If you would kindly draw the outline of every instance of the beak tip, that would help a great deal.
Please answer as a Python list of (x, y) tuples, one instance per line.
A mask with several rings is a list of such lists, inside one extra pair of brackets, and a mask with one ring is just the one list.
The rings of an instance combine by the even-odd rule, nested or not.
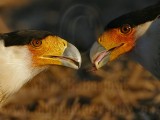
[(109, 58), (109, 55), (111, 54), (106, 53), (107, 50), (96, 41), (93, 45), (90, 51), (90, 59), (92, 63), (93, 65), (94, 63), (95, 68), (98, 69), (102, 67), (108, 62)]
[(79, 69), (81, 66), (82, 58), (81, 60), (81, 55), (79, 51), (75, 46), (70, 43), (68, 43), (67, 47), (63, 54), (63, 56), (70, 59), (72, 61), (63, 61), (63, 65), (74, 69)]

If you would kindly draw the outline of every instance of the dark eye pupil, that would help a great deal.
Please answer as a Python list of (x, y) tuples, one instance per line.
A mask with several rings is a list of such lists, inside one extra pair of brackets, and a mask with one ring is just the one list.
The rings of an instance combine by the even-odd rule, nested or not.
[(39, 44), (39, 41), (36, 41), (36, 44)]
[(131, 26), (129, 25), (123, 25), (121, 28), (121, 32), (125, 34), (129, 33), (131, 30)]
[(38, 40), (32, 40), (31, 43), (31, 45), (35, 47), (39, 47), (42, 43), (42, 41)]
[(35, 46), (40, 45), (40, 41), (37, 40), (34, 42)]
[(128, 27), (123, 27), (125, 28), (122, 30), (127, 31), (130, 29)]

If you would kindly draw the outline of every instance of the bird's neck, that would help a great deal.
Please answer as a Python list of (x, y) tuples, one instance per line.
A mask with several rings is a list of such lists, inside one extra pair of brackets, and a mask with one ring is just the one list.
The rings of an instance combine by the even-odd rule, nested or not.
[(149, 27), (142, 36), (137, 39), (135, 48), (129, 53), (132, 58), (137, 61), (143, 66), (147, 69), (158, 78), (160, 78), (160, 19), (157, 18), (157, 19), (153, 21)]
[(42, 69), (38, 69), (31, 67), (31, 57), (28, 51), (25, 47), (21, 47), (20, 49), (20, 46), (15, 47), (4, 47), (3, 43), (4, 42), (0, 41), (0, 102), (4, 100), (5, 98), (14, 93), (18, 91), (24, 84), (41, 71), (42, 71)]

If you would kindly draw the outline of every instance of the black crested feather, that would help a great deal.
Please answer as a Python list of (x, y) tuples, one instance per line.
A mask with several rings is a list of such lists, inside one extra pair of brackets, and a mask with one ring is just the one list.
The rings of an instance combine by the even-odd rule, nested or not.
[(117, 28), (123, 26), (121, 25), (128, 24), (132, 26), (132, 27), (142, 24), (146, 22), (151, 21), (157, 18), (160, 14), (160, 3), (158, 3), (158, 4), (150, 6), (141, 10), (139, 10), (132, 12), (128, 13), (117, 18), (111, 21), (105, 28), (105, 30), (113, 28)]
[(37, 40), (41, 40), (46, 37), (50, 35), (54, 35), (53, 34), (47, 31), (31, 30), (21, 30), (23, 31), (18, 31), (7, 33), (1, 34), (0, 37), (1, 40), (5, 40), (4, 41), (6, 47), (10, 46), (19, 45), (24, 45), (29, 44), (31, 40), (35, 39)]

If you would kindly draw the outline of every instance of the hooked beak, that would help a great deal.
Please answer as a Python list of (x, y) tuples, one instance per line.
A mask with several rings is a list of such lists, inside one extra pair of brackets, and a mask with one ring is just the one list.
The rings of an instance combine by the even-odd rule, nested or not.
[(62, 56), (61, 58), (60, 56), (60, 59), (62, 63), (62, 65), (68, 67), (76, 69), (79, 69), (81, 66), (81, 56), (77, 48), (73, 45), (69, 43), (67, 43), (67, 47), (64, 52)]
[(109, 60), (111, 51), (110, 50), (108, 51), (96, 41), (93, 45), (90, 51), (90, 57), (91, 61), (94, 65), (96, 68), (97, 69), (98, 69), (105, 65)]

